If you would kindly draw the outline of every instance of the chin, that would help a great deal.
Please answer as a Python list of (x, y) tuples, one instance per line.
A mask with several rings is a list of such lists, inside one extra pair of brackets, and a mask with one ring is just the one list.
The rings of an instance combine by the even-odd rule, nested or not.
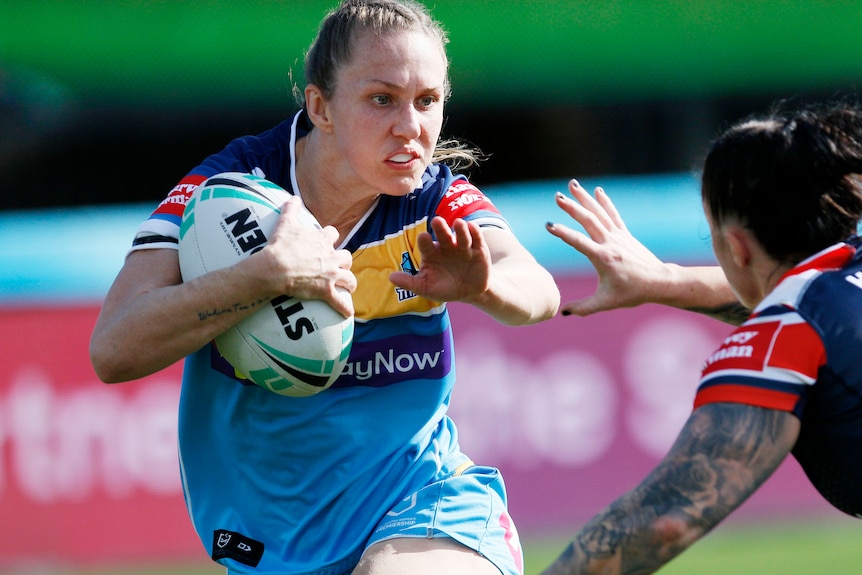
[(415, 178), (404, 178), (400, 179), (396, 182), (390, 182), (390, 184), (382, 188), (385, 195), (396, 196), (405, 196), (411, 193), (421, 186), (421, 174)]

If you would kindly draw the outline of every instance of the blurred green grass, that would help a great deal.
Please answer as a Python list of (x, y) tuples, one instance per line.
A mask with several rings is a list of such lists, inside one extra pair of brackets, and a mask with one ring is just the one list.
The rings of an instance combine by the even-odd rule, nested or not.
[[(726, 575), (731, 574), (758, 575), (857, 575), (862, 572), (862, 523), (849, 517), (831, 516), (827, 518), (797, 519), (764, 523), (731, 521), (719, 527), (660, 571), (661, 575)], [(169, 564), (152, 564), (133, 567), (117, 565), (113, 566), (63, 571), (64, 575), (215, 575), (225, 573), (223, 568), (203, 558), (199, 561)], [(568, 544), (570, 535), (559, 534), (546, 537), (526, 536), (522, 542), (525, 555), (525, 575), (538, 575)]]

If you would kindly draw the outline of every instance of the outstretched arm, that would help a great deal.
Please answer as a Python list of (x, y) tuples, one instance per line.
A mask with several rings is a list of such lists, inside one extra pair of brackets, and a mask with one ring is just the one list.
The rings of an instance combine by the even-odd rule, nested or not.
[(573, 199), (559, 193), (556, 197), (557, 205), (583, 227), (587, 234), (580, 232), (559, 223), (548, 223), (547, 230), (586, 256), (598, 272), (598, 286), (593, 295), (566, 303), (562, 308), (563, 315), (587, 315), (601, 311), (650, 303), (657, 303), (701, 313), (735, 325), (741, 324), (751, 312), (740, 304), (731, 290), (722, 270), (716, 266), (685, 267), (661, 261), (630, 233), (613, 203), (602, 188), (596, 188), (594, 198), (575, 180), (571, 180), (569, 186)]
[(619, 574), (651, 574), (683, 551), (708, 532), (749, 497), (774, 471), (787, 455), (798, 437), (800, 421), (790, 413), (739, 404), (714, 403), (700, 407), (691, 415), (668, 454), (640, 484), (614, 502), (585, 525), (576, 535), (572, 543), (542, 575)]
[(422, 259), (418, 274), (414, 275), (404, 272), (395, 272), (389, 276), (393, 284), (436, 301), (459, 301), (471, 304), (484, 311), (501, 323), (508, 325), (521, 325), (534, 323), (553, 317), (559, 308), (560, 298), (559, 291), (550, 273), (541, 266), (510, 232), (499, 230), (482, 230), (474, 223), (456, 219), (451, 230), (443, 218), (435, 217), (431, 223), (436, 242), (429, 233), (420, 234), (417, 243)]

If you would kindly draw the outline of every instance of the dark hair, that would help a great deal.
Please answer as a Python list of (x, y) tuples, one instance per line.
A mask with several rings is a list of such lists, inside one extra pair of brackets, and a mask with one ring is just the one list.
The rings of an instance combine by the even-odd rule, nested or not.
[[(339, 68), (350, 62), (355, 36), (361, 32), (370, 32), (377, 34), (405, 31), (423, 33), (437, 40), (448, 69), (448, 60), (445, 47), (448, 42), (448, 36), (442, 25), (432, 18), (425, 6), (412, 0), (343, 0), (339, 6), (328, 13), (321, 24), (317, 36), (307, 52), (304, 65), (305, 81), (318, 87), (326, 98), (332, 97), (335, 89), (335, 80)], [(481, 158), (481, 152), (458, 140), (449, 139), (437, 142), (432, 161), (446, 163), (454, 169), (475, 165)], [(304, 108), (304, 92), (295, 86), (294, 95), (299, 105)], [(450, 92), (450, 81), (446, 74), (444, 99), (448, 99)]]
[(782, 263), (794, 264), (819, 251), (856, 233), (862, 209), (862, 111), (856, 104), (836, 102), (805, 107), (794, 112), (782, 112), (778, 107), (765, 117), (750, 119), (732, 127), (714, 142), (705, 161), (702, 179), (702, 200), (716, 226), (727, 220), (735, 221), (750, 230), (771, 257)]

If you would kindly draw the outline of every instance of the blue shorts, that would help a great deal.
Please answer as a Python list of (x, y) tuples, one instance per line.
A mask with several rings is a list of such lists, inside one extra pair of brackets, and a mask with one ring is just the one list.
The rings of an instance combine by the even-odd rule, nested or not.
[(436, 538), (448, 537), (474, 550), (489, 560), (505, 575), (523, 575), (523, 556), (516, 528), (507, 510), (505, 485), (497, 468), (476, 466), (469, 462), (458, 467), (452, 474), (441, 480), (429, 484), (396, 504), (377, 525), (366, 546), (393, 538), (410, 537)]

